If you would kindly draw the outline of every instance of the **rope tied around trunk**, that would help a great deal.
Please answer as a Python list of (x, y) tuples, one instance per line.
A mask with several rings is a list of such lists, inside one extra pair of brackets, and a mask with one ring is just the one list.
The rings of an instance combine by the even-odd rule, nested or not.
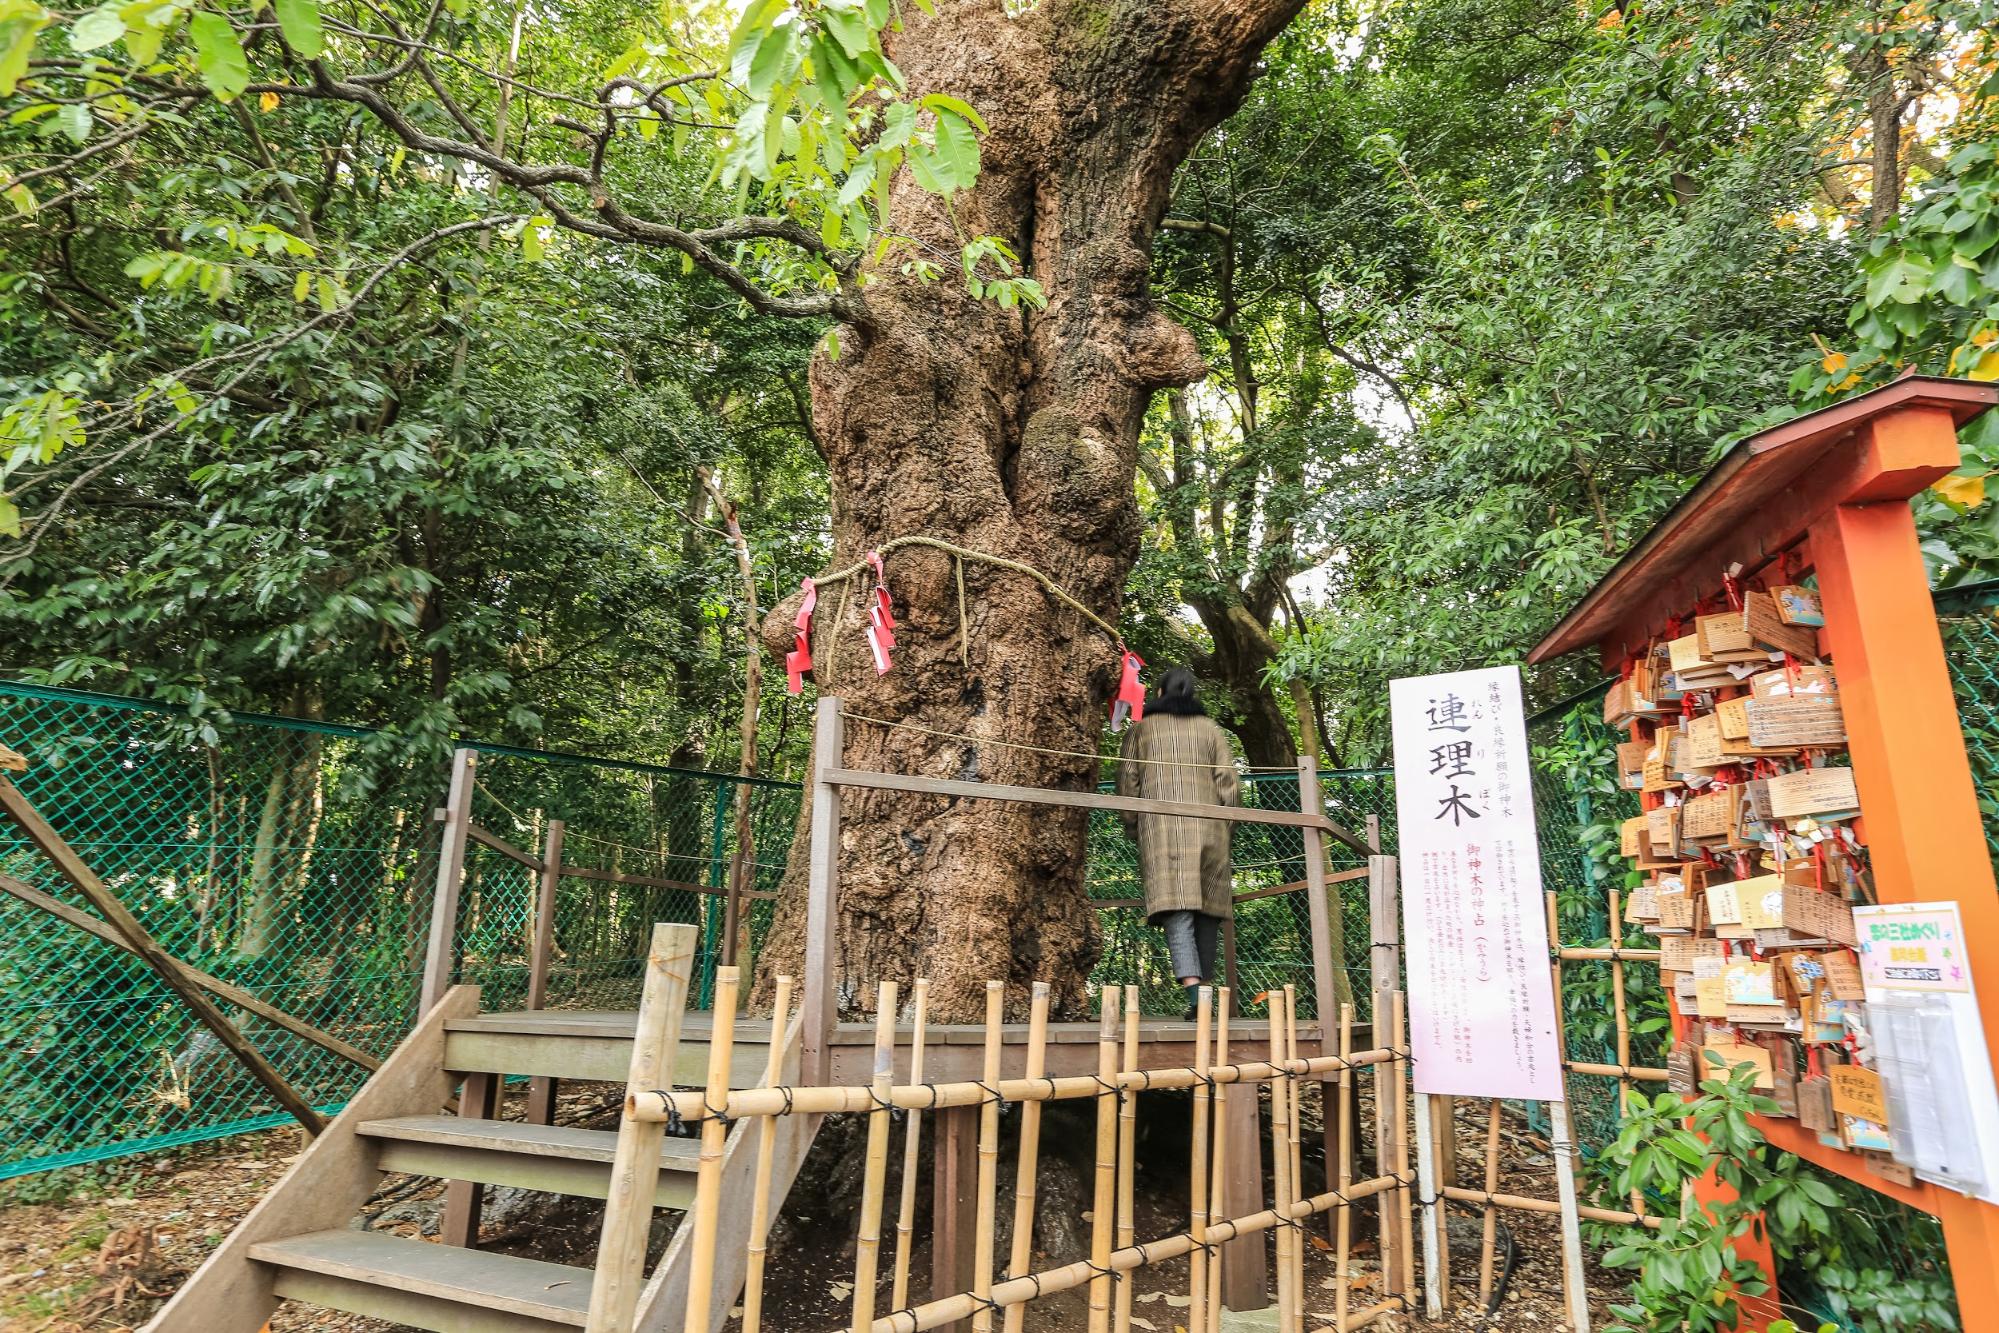
[[(1024, 562), (927, 536), (907, 535), (890, 539), (870, 553), (875, 560), (906, 547), (928, 547), (953, 556), (957, 592), (961, 665), (969, 666), (969, 634), (967, 602), (964, 581), (964, 564), (968, 559), (1026, 575), (1036, 581), (1050, 596), (1081, 615), (1122, 649), (1124, 640), (1118, 629), (1070, 593), (1046, 573)], [(869, 557), (812, 579), (814, 585), (841, 584), (840, 597), (834, 612), (832, 638), (827, 648), (826, 683), (829, 688), (835, 681), (839, 641), (854, 580), (874, 567)]]

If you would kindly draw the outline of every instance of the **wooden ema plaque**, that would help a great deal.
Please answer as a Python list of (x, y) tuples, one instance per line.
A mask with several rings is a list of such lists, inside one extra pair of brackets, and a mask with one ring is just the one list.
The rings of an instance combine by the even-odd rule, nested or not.
[(1780, 819), (1853, 813), (1859, 806), (1853, 769), (1844, 767), (1819, 767), (1778, 775), (1767, 780), (1772, 817)]
[(1675, 771), (1711, 770), (1730, 762), (1723, 749), (1723, 740), (1719, 718), (1712, 713), (1700, 715), (1688, 720), (1680, 744), (1674, 752)]
[(1858, 936), (1851, 907), (1833, 895), (1788, 882), (1783, 888), (1783, 927), (1795, 937), (1831, 941), (1851, 948), (1858, 946)]
[(1643, 740), (1633, 740), (1620, 743), (1616, 748), (1616, 758), (1620, 788), (1627, 790), (1642, 790), (1645, 780), (1646, 757), (1652, 748), (1650, 742)]
[(1794, 696), (1752, 698), (1747, 714), (1750, 743), (1758, 747), (1815, 748), (1844, 747), (1847, 734), (1838, 696)]
[(1683, 842), (1720, 842), (1728, 837), (1730, 826), (1730, 818), (1736, 799), (1728, 788), (1695, 796), (1681, 807), (1680, 835)]
[(1620, 854), (1627, 858), (1641, 858), (1644, 849), (1643, 845), (1647, 830), (1647, 818), (1641, 814), (1622, 821), (1620, 825)]
[(1752, 693), (1754, 698), (1825, 697), (1837, 694), (1837, 680), (1833, 666), (1809, 665), (1761, 673), (1751, 678)]
[(1739, 612), (1696, 616), (1696, 636), (1700, 657), (1710, 662), (1721, 663), (1750, 661), (1759, 663), (1768, 659), (1767, 651), (1756, 646), (1743, 624)]
[(1774, 597), (1766, 592), (1751, 592), (1745, 595), (1742, 617), (1745, 630), (1753, 642), (1771, 651), (1788, 653), (1795, 658), (1814, 660), (1818, 657), (1818, 641), (1816, 629), (1787, 624), (1781, 619)]

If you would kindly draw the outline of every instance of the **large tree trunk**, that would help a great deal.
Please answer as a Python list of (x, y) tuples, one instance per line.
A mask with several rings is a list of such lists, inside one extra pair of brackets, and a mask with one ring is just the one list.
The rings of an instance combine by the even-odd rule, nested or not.
[[(845, 565), (896, 536), (928, 535), (1033, 565), (1113, 622), (1141, 537), (1133, 486), (1140, 423), (1153, 391), (1198, 380), (1206, 369), (1189, 334), (1157, 311), (1147, 297), (1150, 250), (1178, 162), (1241, 101), (1261, 49), (1303, 0), (1049, 0), (1015, 18), (996, 0), (941, 4), (936, 20), (914, 15), (890, 51), (915, 91), (948, 91), (969, 100), (989, 122), (979, 186), (948, 210), (906, 177), (896, 182), (891, 227), (949, 258), (963, 235), (992, 234), (1010, 241), (1050, 297), (1045, 312), (1004, 311), (947, 277), (929, 283), (901, 273), (902, 256), (884, 263), (867, 289), (868, 323), (840, 329), (841, 357), (818, 356), (811, 371), (815, 426), (830, 467), (835, 565)], [(1004, 741), (1094, 755), (1116, 677), (1114, 644), (1023, 575), (968, 563), (970, 665), (961, 664), (952, 561), (936, 550), (904, 548), (889, 561), (900, 637), (892, 673), (876, 678), (859, 630), (859, 597), (849, 598), (848, 625), (834, 632), (837, 589), (822, 598), (816, 645), (820, 689), (846, 699), (851, 721), (845, 762), (853, 767), (1071, 789), (1096, 781), (1096, 761), (1005, 745)], [(1077, 1007), (1098, 946), (1095, 920), (1082, 895), (1085, 819), (1046, 808), (848, 791), (843, 820), (838, 962), (844, 1007), (867, 1010), (875, 981), (931, 977), (933, 1011), (941, 1020), (977, 1017), (988, 977), (1007, 981), (1010, 1009), (1023, 1010), (1029, 981), (1050, 980), (1064, 1008)], [(802, 966), (807, 817), (802, 817), (762, 979)], [(766, 620), (766, 645), (788, 648), (796, 595)], [(912, 722), (965, 740), (873, 725), (866, 717)]]

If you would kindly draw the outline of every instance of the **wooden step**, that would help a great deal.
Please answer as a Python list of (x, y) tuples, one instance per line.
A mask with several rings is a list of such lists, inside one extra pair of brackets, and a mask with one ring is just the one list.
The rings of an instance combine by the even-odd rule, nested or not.
[[(366, 1122), (357, 1127), (361, 1137), (377, 1143), (379, 1169), (598, 1199), (606, 1198), (617, 1136), (615, 1131), (439, 1115), (405, 1116)], [(698, 1140), (668, 1137), (663, 1146), (662, 1169), (655, 1192), (655, 1207), (685, 1209), (692, 1203), (699, 1150)]]
[(249, 1258), (276, 1268), (275, 1291), (279, 1297), (445, 1333), (543, 1333), (585, 1326), (593, 1273), (588, 1269), (386, 1236), (379, 1233), (341, 1229), (315, 1232), (250, 1247)]
[[(628, 1078), (635, 1011), (535, 1011), (481, 1014), (452, 1022), (447, 1031), (446, 1062), (449, 1069), (464, 1073), (484, 1072), (623, 1084)], [(691, 1014), (674, 1058), (673, 1080), (676, 1086), (703, 1086), (707, 1077), (708, 1044), (706, 1016)], [(762, 1075), (767, 1059), (768, 1023), (750, 1020), (738, 1025), (731, 1073), (738, 1086), (749, 1086)]]

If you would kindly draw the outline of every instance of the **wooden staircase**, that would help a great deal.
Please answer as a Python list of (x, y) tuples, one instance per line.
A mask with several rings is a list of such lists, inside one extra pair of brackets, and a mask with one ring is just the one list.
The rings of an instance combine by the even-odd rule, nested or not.
[[(614, 1076), (637, 1088), (661, 1087), (663, 1071), (675, 1082), (698, 1083), (707, 1056), (705, 1034), (680, 1035), (693, 955), (692, 927), (657, 927), (640, 1023), (568, 1042), (544, 1035), (511, 1047), (505, 1032), (479, 1022), (477, 988), (453, 987), (147, 1327), (160, 1333), (257, 1333), (282, 1301), (295, 1301), (449, 1333), (522, 1333), (584, 1328), (594, 1333), (681, 1333), (692, 1260), (687, 1227), (679, 1227), (649, 1282), (639, 1269), (653, 1209), (689, 1209), (694, 1201), (700, 1143), (626, 1120), (616, 1132), (491, 1119), (489, 1090), (504, 1073), (595, 1081)], [(610, 1201), (599, 1263), (587, 1268), (396, 1237), (349, 1225), (390, 1171), (445, 1179), (456, 1192), (494, 1184)], [(743, 1281), (758, 1142), (745, 1122), (732, 1127), (715, 1184), (721, 1204), (709, 1333), (719, 1330)], [(773, 1199), (783, 1200), (818, 1126), (813, 1117), (784, 1117), (773, 1149)], [(796, 1079), (800, 1041), (796, 1023), (784, 1037), (779, 1078)], [(443, 1113), (461, 1088), (460, 1114)], [(622, 1056), (620, 1074), (609, 1074), (611, 1057)], [(611, 1288), (596, 1292), (600, 1272)]]

